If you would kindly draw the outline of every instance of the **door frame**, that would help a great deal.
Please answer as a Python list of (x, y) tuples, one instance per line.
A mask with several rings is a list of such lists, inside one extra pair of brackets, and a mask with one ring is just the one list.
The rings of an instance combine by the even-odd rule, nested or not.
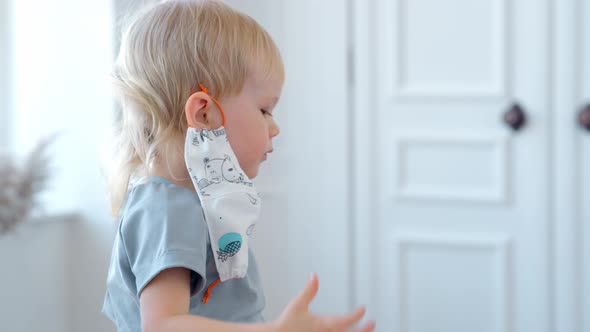
[(352, 302), (367, 306), (366, 318), (375, 319), (380, 316), (384, 309), (379, 307), (379, 303), (377, 295), (380, 275), (377, 269), (379, 267), (372, 254), (372, 240), (379, 234), (378, 209), (375, 193), (378, 184), (373, 174), (373, 167), (370, 161), (378, 145), (374, 143), (380, 137), (371, 130), (378, 121), (378, 114), (374, 91), (371, 87), (371, 78), (375, 77), (375, 67), (369, 60), (374, 36), (371, 32), (371, 23), (374, 18), (374, 2), (363, 0), (348, 0), (349, 32), (349, 69), (352, 76), (349, 86), (351, 99), (350, 105), (351, 127), (351, 132), (355, 133), (354, 138), (351, 142), (351, 152), (353, 161), (351, 165), (352, 185), (351, 191), (353, 196), (351, 201), (356, 203), (351, 207), (353, 240), (352, 273), (353, 286), (352, 293)]
[(553, 307), (554, 323), (553, 330), (557, 332), (586, 331), (590, 327), (587, 317), (588, 305), (584, 290), (587, 277), (584, 272), (584, 249), (583, 223), (580, 181), (582, 177), (582, 161), (579, 157), (581, 148), (580, 131), (575, 125), (576, 114), (583, 101), (582, 86), (583, 63), (582, 42), (585, 38), (582, 25), (582, 15), (585, 11), (583, 0), (561, 0), (552, 2), (553, 8), (553, 27), (549, 27), (548, 33), (552, 36), (553, 61), (552, 66), (553, 71), (552, 88), (549, 92), (552, 96), (552, 126), (551, 163), (553, 172), (552, 177), (552, 205), (553, 248), (551, 260), (555, 273), (553, 277)]

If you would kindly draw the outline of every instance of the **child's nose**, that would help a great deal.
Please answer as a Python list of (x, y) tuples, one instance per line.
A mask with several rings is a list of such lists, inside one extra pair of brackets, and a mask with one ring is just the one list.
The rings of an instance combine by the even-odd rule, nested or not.
[(276, 136), (280, 133), (280, 129), (276, 122), (272, 118), (269, 132), (271, 138)]

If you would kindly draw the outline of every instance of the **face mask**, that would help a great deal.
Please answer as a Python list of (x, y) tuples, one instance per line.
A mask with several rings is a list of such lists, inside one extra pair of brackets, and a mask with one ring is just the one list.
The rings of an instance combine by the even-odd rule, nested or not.
[[(260, 213), (261, 200), (253, 184), (240, 167), (237, 159), (229, 143), (224, 126), (225, 122), (225, 116), (220, 104), (212, 98), (222, 114), (222, 127), (212, 130), (189, 127), (185, 141), (185, 161), (194, 186), (200, 199), (208, 229), (217, 269), (222, 282), (232, 278), (243, 278), (246, 274), (248, 266), (248, 238), (252, 233)], [(207, 93), (207, 89), (201, 85), (203, 92)]]

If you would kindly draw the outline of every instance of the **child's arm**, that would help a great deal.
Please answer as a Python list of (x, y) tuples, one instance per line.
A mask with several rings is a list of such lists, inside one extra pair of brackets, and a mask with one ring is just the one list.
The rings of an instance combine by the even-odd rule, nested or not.
[(360, 309), (347, 315), (327, 317), (314, 315), (308, 311), (308, 306), (315, 296), (318, 289), (318, 281), (316, 276), (312, 277), (306, 286), (305, 290), (291, 302), (279, 320), (275, 322), (258, 324), (248, 323), (229, 323), (189, 314), (190, 294), (190, 271), (185, 268), (172, 268), (159, 273), (144, 289), (140, 295), (142, 331), (147, 332), (202, 332), (285, 332), (304, 331), (308, 332), (323, 331), (351, 331), (368, 332), (373, 331), (375, 325), (371, 322), (358, 329), (350, 330), (364, 316), (364, 309)]
[(205, 331), (209, 332), (224, 331), (247, 331), (273, 332), (270, 324), (236, 324), (210, 319), (200, 316), (189, 314), (190, 292), (190, 271), (185, 268), (173, 268), (160, 272), (144, 289), (140, 295), (140, 301), (142, 328), (143, 332), (180, 332), (189, 331), (194, 332)]

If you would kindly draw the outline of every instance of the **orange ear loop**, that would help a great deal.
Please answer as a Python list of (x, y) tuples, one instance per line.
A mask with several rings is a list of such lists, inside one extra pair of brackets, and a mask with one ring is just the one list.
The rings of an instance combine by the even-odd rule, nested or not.
[[(199, 83), (199, 86), (203, 92), (209, 96), (218, 108), (220, 110), (222, 118), (222, 125), (224, 128), (226, 121), (225, 112), (220, 104), (213, 96), (209, 95), (208, 90), (202, 83)], [(190, 124), (187, 125), (190, 127)]]
[(201, 301), (201, 302), (206, 304), (210, 298), (211, 296), (211, 291), (215, 286), (221, 282), (220, 278), (217, 279), (209, 285)]

